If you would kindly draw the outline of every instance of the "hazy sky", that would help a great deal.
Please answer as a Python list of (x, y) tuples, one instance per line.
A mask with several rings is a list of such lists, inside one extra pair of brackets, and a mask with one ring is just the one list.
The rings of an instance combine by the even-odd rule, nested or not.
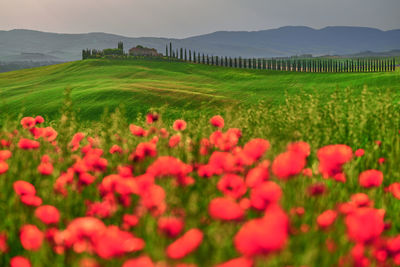
[(0, 30), (7, 30), (19, 28), (65, 33), (105, 32), (119, 34), (132, 37), (147, 36), (174, 37), (178, 38), (224, 30), (259, 30), (275, 28), (290, 25), (302, 25), (320, 29), (326, 26), (339, 26), (343, 25), (375, 27), (385, 30), (400, 28), (400, 0), (0, 0)]

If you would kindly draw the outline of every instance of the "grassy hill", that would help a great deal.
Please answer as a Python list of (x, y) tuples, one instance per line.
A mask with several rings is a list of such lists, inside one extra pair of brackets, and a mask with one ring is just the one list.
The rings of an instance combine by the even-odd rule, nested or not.
[(390, 90), (394, 99), (398, 99), (400, 86), (400, 72), (390, 73), (297, 73), (273, 71), (235, 69), (178, 62), (139, 60), (124, 61), (114, 60), (86, 60), (11, 72), (0, 74), (0, 112), (14, 115), (22, 111), (25, 115), (40, 114), (49, 118), (56, 118), (63, 102), (65, 88), (73, 89), (71, 95), (75, 110), (79, 111), (79, 117), (83, 119), (98, 119), (106, 107), (112, 110), (123, 104), (129, 118), (135, 118), (139, 112), (146, 112), (150, 108), (168, 105), (168, 116), (177, 117), (184, 110), (197, 110), (196, 114), (221, 111), (240, 103), (244, 105), (252, 105), (261, 100), (272, 105), (276, 105), (283, 102), (286, 94), (295, 95), (301, 92), (317, 94), (321, 96), (329, 95), (337, 89), (351, 88), (351, 93), (357, 96), (365, 85), (372, 91), (383, 91)]

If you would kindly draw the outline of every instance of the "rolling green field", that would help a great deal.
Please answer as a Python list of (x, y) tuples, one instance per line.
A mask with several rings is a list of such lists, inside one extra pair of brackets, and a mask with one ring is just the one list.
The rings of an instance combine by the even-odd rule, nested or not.
[[(0, 266), (68, 266), (76, 267), (101, 266), (230, 267), (335, 266), (400, 266), (400, 223), (398, 216), (400, 209), (400, 140), (399, 71), (392, 73), (367, 73), (315, 74), (231, 69), (175, 62), (87, 60), (0, 74), (0, 214), (4, 219), (0, 221)], [(211, 116), (219, 114), (224, 116), (211, 123)]]
[(294, 73), (275, 71), (234, 69), (178, 62), (139, 60), (85, 60), (0, 74), (0, 109), (1, 113), (16, 114), (24, 110), (22, 114), (41, 114), (55, 119), (62, 104), (63, 93), (66, 88), (71, 89), (74, 106), (82, 119), (98, 119), (106, 106), (111, 110), (120, 105), (124, 106), (128, 117), (135, 118), (138, 112), (144, 113), (150, 108), (168, 105), (169, 116), (178, 116), (182, 110), (196, 110), (196, 113), (203, 112), (213, 113), (217, 110), (223, 110), (236, 104), (253, 105), (261, 100), (272, 105), (283, 103), (286, 95), (296, 95), (302, 93), (310, 93), (322, 96), (328, 96), (337, 89), (351, 88), (351, 94), (358, 96), (364, 86), (375, 92), (390, 91), (394, 99), (398, 99), (400, 86), (400, 72), (390, 73)]

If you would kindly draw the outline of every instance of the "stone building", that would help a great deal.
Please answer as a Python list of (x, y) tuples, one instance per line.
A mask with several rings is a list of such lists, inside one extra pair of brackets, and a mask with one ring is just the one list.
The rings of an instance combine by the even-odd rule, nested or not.
[(129, 50), (129, 55), (134, 56), (144, 56), (155, 57), (160, 56), (162, 55), (158, 53), (156, 49), (152, 48), (149, 48), (138, 45), (139, 46), (134, 47), (130, 49)]

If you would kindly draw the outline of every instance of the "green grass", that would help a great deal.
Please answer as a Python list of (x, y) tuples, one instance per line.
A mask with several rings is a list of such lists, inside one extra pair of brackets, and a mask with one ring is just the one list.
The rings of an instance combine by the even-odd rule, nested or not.
[[(61, 220), (57, 227), (63, 231), (70, 221), (86, 214), (86, 200), (101, 201), (102, 197), (97, 186), (105, 176), (116, 173), (119, 165), (131, 165), (135, 176), (142, 174), (155, 159), (149, 158), (141, 162), (129, 161), (129, 156), (140, 142), (150, 140), (155, 133), (145, 138), (134, 137), (127, 126), (131, 123), (150, 128), (138, 114), (153, 109), (161, 113), (161, 118), (154, 127), (164, 127), (172, 134), (176, 133), (172, 128), (172, 120), (178, 117), (187, 120), (187, 129), (181, 133), (183, 142), (176, 148), (168, 148), (168, 139), (160, 138), (157, 147), (158, 156), (172, 155), (189, 164), (206, 163), (210, 157), (198, 155), (200, 139), (209, 137), (215, 129), (209, 124), (210, 114), (223, 113), (226, 125), (224, 131), (234, 127), (242, 130), (239, 146), (254, 138), (266, 138), (272, 145), (262, 159), (273, 161), (276, 156), (285, 150), (288, 143), (301, 140), (308, 142), (312, 150), (306, 164), (315, 174), (309, 178), (299, 175), (288, 181), (281, 181), (270, 172), (270, 179), (279, 184), (283, 192), (280, 204), (287, 213), (294, 207), (305, 207), (304, 216), (290, 216), (291, 231), (287, 244), (280, 252), (270, 256), (256, 258), (256, 267), (271, 266), (335, 266), (342, 255), (348, 255), (354, 243), (347, 238), (344, 216), (340, 216), (328, 231), (321, 231), (316, 224), (317, 216), (327, 209), (336, 209), (338, 203), (348, 202), (352, 194), (362, 192), (367, 193), (375, 208), (386, 209), (385, 222), (391, 222), (391, 228), (383, 232), (384, 237), (399, 235), (400, 223), (398, 217), (400, 201), (385, 191), (385, 187), (399, 180), (400, 137), (399, 132), (400, 119), (399, 94), (399, 73), (313, 74), (230, 69), (175, 62), (89, 60), (0, 74), (1, 113), (0, 122), (0, 139), (10, 139), (12, 144), (9, 148), (13, 156), (7, 160), (10, 169), (0, 176), (0, 233), (7, 233), (9, 252), (0, 255), (0, 266), (8, 266), (11, 257), (19, 255), (29, 258), (33, 266), (79, 266), (79, 260), (86, 256), (93, 257), (103, 266), (120, 266), (125, 260), (145, 254), (155, 261), (174, 266), (178, 261), (169, 260), (165, 254), (166, 247), (174, 241), (157, 232), (156, 219), (146, 212), (139, 224), (129, 231), (147, 242), (143, 252), (133, 253), (111, 260), (101, 259), (95, 255), (75, 253), (71, 250), (61, 255), (55, 254), (47, 241), (38, 251), (27, 251), (20, 245), (19, 230), (23, 224), (33, 224), (43, 231), (47, 227), (34, 216), (34, 208), (23, 205), (15, 194), (12, 185), (16, 180), (24, 180), (32, 183), (45, 204), (55, 205), (61, 213)], [(223, 194), (215, 188), (220, 176), (215, 176), (209, 179), (200, 178), (195, 171), (190, 174), (195, 180), (195, 184), (184, 188), (174, 187), (169, 178), (155, 181), (166, 190), (167, 215), (185, 212), (185, 231), (196, 226), (204, 232), (204, 240), (198, 249), (180, 261), (208, 267), (239, 256), (232, 239), (245, 221), (262, 216), (262, 212), (247, 211), (243, 222), (220, 222), (211, 219), (208, 210), (210, 200)], [(107, 170), (92, 172), (98, 180), (80, 192), (75, 185), (67, 185), (70, 194), (66, 197), (54, 193), (53, 186), (57, 178), (83, 156), (80, 151), (72, 152), (67, 148), (73, 134), (79, 131), (97, 139), (108, 163)], [(344, 183), (323, 179), (318, 171), (317, 149), (330, 144), (347, 144), (354, 150), (362, 147), (366, 153), (362, 158), (354, 158), (343, 167), (348, 181)], [(58, 149), (40, 138), (41, 148), (36, 151), (22, 151), (17, 145), (20, 137), (32, 138), (31, 134), (20, 126), (21, 108), (26, 116), (43, 115), (49, 118), (42, 127), (51, 126), (58, 131), (57, 141)], [(358, 184), (358, 175), (366, 169), (379, 169), (384, 175), (383, 184), (377, 188), (365, 189)], [(105, 224), (121, 226), (121, 214), (131, 214), (137, 206), (133, 203), (129, 208), (120, 205), (113, 216), (104, 220)], [(43, 154), (49, 155), (54, 162), (54, 172), (48, 176), (41, 175), (36, 169)], [(308, 186), (322, 182), (327, 188), (327, 193), (319, 197), (309, 197)], [(108, 151), (113, 144), (119, 144), (127, 153), (112, 156)], [(335, 241), (337, 248), (333, 254), (326, 249), (325, 242), (328, 238)], [(304, 224), (311, 226), (307, 233), (299, 233), (299, 227)], [(393, 258), (389, 256), (385, 266), (393, 266)], [(244, 178), (249, 168), (237, 172)], [(374, 265), (374, 260), (369, 250), (367, 255)], [(383, 164), (377, 163), (380, 157), (386, 158)], [(116, 111), (103, 113), (105, 108)], [(381, 140), (381, 146), (376, 145), (375, 140)], [(250, 197), (250, 188), (245, 195)]]
[(66, 88), (72, 89), (72, 96), (75, 110), (79, 111), (78, 117), (85, 119), (98, 119), (105, 107), (113, 111), (119, 105), (124, 105), (129, 118), (136, 118), (137, 114), (146, 112), (150, 108), (168, 105), (169, 116), (177, 117), (184, 110), (189, 110), (212, 113), (216, 110), (224, 110), (239, 103), (250, 106), (262, 100), (273, 105), (283, 103), (286, 94), (291, 95), (296, 95), (300, 93), (314, 93), (327, 96), (337, 89), (351, 88), (352, 93), (357, 97), (364, 86), (375, 92), (390, 91), (396, 100), (399, 96), (398, 91), (400, 87), (400, 72), (390, 73), (297, 73), (274, 71), (235, 69), (178, 62), (139, 60), (85, 60), (0, 74), (0, 112), (11, 114), (17, 114), (23, 109), (25, 115), (38, 114), (52, 118), (59, 117), (57, 113), (62, 105), (63, 93)]
[[(289, 142), (303, 140), (310, 144), (311, 154), (307, 160), (307, 166), (313, 170), (314, 175), (310, 178), (299, 175), (285, 182), (271, 174), (271, 180), (279, 184), (283, 192), (280, 204), (287, 213), (294, 207), (304, 207), (306, 212), (302, 217), (290, 216), (291, 233), (286, 246), (279, 253), (266, 257), (257, 257), (255, 267), (272, 266), (331, 266), (336, 264), (340, 257), (349, 253), (354, 244), (346, 236), (344, 216), (340, 216), (327, 232), (319, 230), (316, 221), (319, 214), (328, 209), (335, 209), (338, 203), (349, 201), (352, 194), (364, 191), (374, 202), (374, 207), (386, 209), (385, 220), (393, 226), (383, 233), (384, 237), (398, 234), (400, 227), (398, 216), (400, 201), (383, 189), (397, 180), (400, 175), (398, 160), (400, 156), (400, 137), (398, 132), (400, 121), (398, 103), (394, 103), (390, 94), (384, 94), (363, 90), (357, 99), (351, 90), (340, 90), (328, 96), (303, 94), (288, 97), (282, 105), (277, 106), (255, 105), (249, 108), (242, 106), (232, 111), (226, 111), (224, 131), (232, 127), (241, 128), (243, 135), (238, 144), (242, 147), (250, 138), (265, 138), (271, 143), (271, 147), (262, 159), (272, 160), (283, 151)], [(58, 132), (57, 141), (60, 151), (40, 138), (41, 148), (37, 151), (23, 151), (16, 146), (21, 137), (32, 138), (29, 132), (21, 127), (19, 120), (6, 120), (0, 127), (0, 138), (10, 139), (8, 132), (15, 132), (10, 149), (13, 155), (7, 162), (10, 168), (5, 174), (0, 175), (0, 212), (4, 219), (0, 221), (0, 232), (7, 233), (10, 252), (0, 255), (0, 266), (7, 266), (10, 258), (19, 254), (29, 258), (34, 266), (79, 266), (79, 260), (86, 256), (96, 258), (102, 266), (120, 266), (125, 260), (146, 254), (156, 261), (166, 262), (170, 267), (179, 262), (194, 263), (200, 266), (211, 266), (239, 256), (233, 244), (233, 238), (245, 221), (262, 216), (262, 212), (248, 211), (243, 222), (220, 222), (211, 219), (208, 213), (208, 206), (212, 198), (223, 196), (216, 188), (220, 175), (209, 179), (199, 178), (195, 170), (191, 175), (196, 180), (194, 185), (183, 188), (173, 186), (170, 179), (165, 178), (155, 181), (166, 190), (167, 215), (180, 213), (176, 210), (185, 212), (185, 231), (194, 227), (200, 228), (204, 234), (204, 241), (198, 249), (180, 261), (169, 260), (165, 254), (165, 248), (174, 241), (158, 233), (156, 219), (147, 212), (140, 220), (140, 224), (129, 231), (147, 241), (143, 252), (133, 253), (111, 260), (104, 260), (94, 255), (73, 253), (71, 248), (68, 253), (56, 255), (46, 241), (39, 251), (27, 251), (22, 248), (19, 237), (19, 228), (25, 224), (35, 224), (43, 231), (47, 227), (34, 216), (34, 208), (23, 205), (13, 191), (12, 184), (17, 180), (25, 180), (34, 184), (45, 204), (53, 205), (60, 210), (61, 220), (57, 227), (62, 231), (73, 218), (85, 216), (87, 200), (101, 201), (102, 197), (97, 188), (103, 177), (117, 172), (117, 166), (128, 165), (133, 167), (135, 176), (142, 174), (155, 159), (149, 158), (141, 162), (129, 161), (128, 156), (140, 142), (150, 140), (154, 134), (144, 138), (135, 137), (128, 130), (129, 122), (149, 128), (143, 117), (133, 120), (121, 113), (120, 109), (100, 119), (81, 123), (76, 121), (67, 99), (63, 106), (63, 118), (47, 122), (42, 127), (52, 125)], [(107, 169), (103, 172), (92, 172), (98, 177), (95, 183), (80, 191), (73, 185), (67, 185), (69, 192), (67, 198), (53, 192), (53, 185), (60, 174), (73, 165), (77, 157), (83, 157), (81, 151), (71, 152), (67, 147), (72, 135), (80, 130), (88, 136), (96, 137), (108, 163)], [(157, 145), (158, 156), (171, 155), (191, 164), (208, 162), (209, 156), (199, 156), (198, 151), (200, 138), (207, 138), (215, 130), (209, 123), (207, 114), (198, 114), (198, 119), (188, 118), (194, 112), (188, 109), (180, 114), (187, 122), (187, 129), (181, 133), (182, 141), (180, 147), (168, 148), (168, 139), (161, 138)], [(323, 179), (318, 173), (317, 151), (322, 145), (345, 143), (355, 149), (364, 148), (366, 152), (362, 158), (355, 158), (344, 167), (348, 182), (342, 183)], [(361, 188), (357, 181), (359, 173), (368, 169), (378, 169), (384, 173), (384, 181), (380, 187), (369, 189)], [(134, 210), (135, 204), (128, 207), (118, 206), (117, 212), (109, 218), (104, 219), (105, 224), (122, 226), (122, 214), (131, 214)], [(40, 175), (36, 169), (43, 154), (49, 155), (54, 163), (54, 172), (49, 176)], [(324, 183), (328, 190), (323, 196), (313, 197), (308, 196), (308, 187), (316, 183)], [(166, 109), (154, 127), (164, 127), (172, 134), (176, 134), (170, 122), (162, 121), (169, 114)], [(121, 155), (111, 155), (108, 151), (113, 144), (118, 144), (127, 152)], [(325, 242), (330, 237), (337, 245), (336, 251), (330, 254), (325, 246)], [(304, 224), (310, 225), (308, 233), (299, 233), (299, 227)], [(386, 161), (383, 165), (378, 164), (379, 157), (384, 157)], [(392, 266), (392, 259), (388, 258), (387, 266)], [(383, 141), (379, 148), (374, 140)], [(245, 177), (247, 168), (238, 175)], [(250, 197), (250, 188), (245, 195)], [(89, 143), (85, 139), (82, 145)], [(75, 183), (79, 175), (75, 175)]]

